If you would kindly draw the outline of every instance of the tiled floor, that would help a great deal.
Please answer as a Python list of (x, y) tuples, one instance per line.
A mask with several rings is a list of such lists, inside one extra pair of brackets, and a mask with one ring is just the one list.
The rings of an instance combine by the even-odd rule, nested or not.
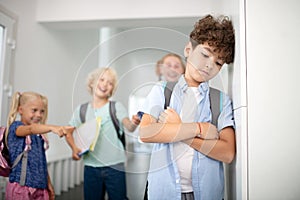
[(76, 186), (68, 191), (69, 192), (62, 192), (61, 195), (56, 195), (56, 200), (81, 200), (85, 199), (83, 197), (83, 184)]

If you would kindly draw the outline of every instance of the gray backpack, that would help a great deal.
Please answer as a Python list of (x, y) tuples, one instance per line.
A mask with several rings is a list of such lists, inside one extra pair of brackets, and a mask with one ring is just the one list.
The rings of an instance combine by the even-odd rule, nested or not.
[[(210, 87), (210, 92), (209, 96), (210, 100), (210, 108), (212, 112), (212, 124), (216, 126), (217, 128), (217, 121), (221, 111), (222, 111), (222, 107), (220, 103), (221, 101), (222, 103), (222, 98), (221, 91), (214, 88)], [(164, 90), (164, 94), (165, 100), (164, 109), (166, 109), (168, 108), (173, 90), (173, 89), (177, 82), (167, 82)], [(147, 195), (148, 189), (148, 182), (147, 180), (144, 196), (144, 200), (147, 200), (148, 198), (148, 193)]]
[[(122, 130), (122, 134), (120, 134), (120, 125), (116, 115), (116, 110), (115, 106), (116, 102), (114, 101), (109, 101), (109, 109), (110, 115), (116, 131), (118, 137), (122, 143), (125, 150), (126, 148), (125, 134), (124, 130)], [(80, 117), (81, 123), (84, 123), (85, 121), (86, 114), (88, 105), (88, 102), (83, 104), (80, 107)]]
[[(222, 111), (222, 107), (220, 103), (222, 102), (222, 98), (221, 91), (217, 89), (210, 87), (210, 92), (209, 96), (210, 100), (210, 105), (212, 113), (212, 124), (216, 126), (217, 126), (217, 121), (221, 111)], [(164, 91), (165, 100), (164, 109), (165, 109), (169, 106), (170, 100), (172, 93), (173, 89), (177, 82), (167, 82)]]

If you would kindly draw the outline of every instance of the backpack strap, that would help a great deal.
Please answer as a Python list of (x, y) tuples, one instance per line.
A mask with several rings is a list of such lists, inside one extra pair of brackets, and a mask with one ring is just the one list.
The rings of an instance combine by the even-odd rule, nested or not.
[[(166, 84), (164, 90), (165, 103), (164, 104), (164, 109), (167, 109), (168, 105), (169, 107), (171, 97), (174, 87), (175, 86), (177, 82), (166, 82)], [(147, 200), (148, 198), (148, 182), (147, 180), (144, 194), (144, 200), (146, 199)]]
[(80, 105), (80, 112), (79, 112), (81, 123), (85, 123), (86, 118), (86, 114), (88, 105), (88, 102), (85, 103)]
[(109, 101), (109, 110), (112, 121), (116, 131), (118, 137), (121, 141), (123, 145), (124, 149), (125, 149), (126, 146), (125, 141), (125, 135), (123, 132), (122, 136), (119, 131), (120, 129), (120, 125), (116, 115), (116, 108), (115, 106), (116, 102), (114, 101)]
[(24, 186), (25, 184), (26, 178), (26, 174), (28, 158), (28, 152), (31, 148), (31, 142), (30, 135), (27, 135), (25, 141), (26, 141), (26, 145), (22, 153), (18, 155), (13, 164), (11, 168), (11, 169), (15, 167), (20, 161), (21, 159), (22, 161), (21, 170), (20, 181), (19, 185)]
[[(212, 115), (212, 124), (216, 126), (217, 127), (218, 123), (217, 125), (218, 118), (222, 109), (222, 93), (220, 90), (210, 87), (210, 91), (209, 95)], [(170, 99), (173, 91), (173, 89), (177, 82), (167, 82), (165, 87), (164, 92), (165, 99), (164, 110), (165, 108), (166, 110), (170, 103)]]
[(166, 108), (168, 107), (170, 103), (170, 99), (173, 91), (173, 89), (177, 82), (166, 82), (166, 85), (164, 91), (165, 100), (164, 109), (168, 109)]
[(210, 87), (210, 91), (209, 95), (210, 101), (210, 106), (212, 114), (212, 124), (216, 126), (217, 127), (218, 118), (222, 109), (222, 94), (220, 90)]
[[(120, 139), (125, 149), (125, 135), (123, 134), (121, 135), (119, 131), (120, 129), (119, 122), (116, 116), (116, 110), (115, 106), (116, 102), (114, 101), (110, 101), (109, 104), (109, 110), (111, 118), (117, 134), (119, 139)], [(88, 102), (85, 103), (80, 105), (80, 109), (79, 113), (81, 122), (84, 123), (85, 123), (86, 119), (86, 115), (88, 104)]]
[(26, 151), (24, 150), (22, 154), (23, 154), (22, 157), (22, 163), (21, 172), (20, 181), (20, 185), (23, 186), (25, 185), (26, 175), (27, 164), (28, 158), (28, 151)]

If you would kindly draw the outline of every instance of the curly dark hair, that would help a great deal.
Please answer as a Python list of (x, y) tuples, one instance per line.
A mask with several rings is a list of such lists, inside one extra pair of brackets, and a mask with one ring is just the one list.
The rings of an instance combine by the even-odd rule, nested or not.
[(218, 53), (220, 57), (224, 62), (228, 64), (233, 62), (234, 56), (235, 41), (233, 25), (229, 18), (224, 16), (219, 16), (217, 19), (210, 15), (208, 15), (196, 22), (193, 30), (190, 34), (190, 40), (192, 44), (193, 50), (197, 45), (206, 43), (214, 49), (214, 51)]

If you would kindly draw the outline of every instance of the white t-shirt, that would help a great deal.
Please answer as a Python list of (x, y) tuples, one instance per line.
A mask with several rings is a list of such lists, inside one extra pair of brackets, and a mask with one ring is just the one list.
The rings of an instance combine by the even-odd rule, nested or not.
[[(194, 149), (192, 148), (188, 145), (182, 142), (176, 142), (178, 143), (174, 143), (174, 154), (176, 162), (180, 176), (181, 184), (181, 191), (182, 193), (191, 192), (193, 191), (192, 182), (192, 164), (194, 152)], [(185, 97), (188, 99), (187, 102), (184, 101), (180, 116), (183, 122), (194, 122), (195, 114), (196, 112), (191, 113), (191, 111), (195, 111), (197, 110), (197, 106), (200, 101), (200, 93), (197, 87), (189, 87), (188, 90), (190, 90), (191, 94), (190, 95), (192, 96)], [(185, 108), (185, 102), (187, 105)], [(191, 116), (186, 116), (189, 115)]]

